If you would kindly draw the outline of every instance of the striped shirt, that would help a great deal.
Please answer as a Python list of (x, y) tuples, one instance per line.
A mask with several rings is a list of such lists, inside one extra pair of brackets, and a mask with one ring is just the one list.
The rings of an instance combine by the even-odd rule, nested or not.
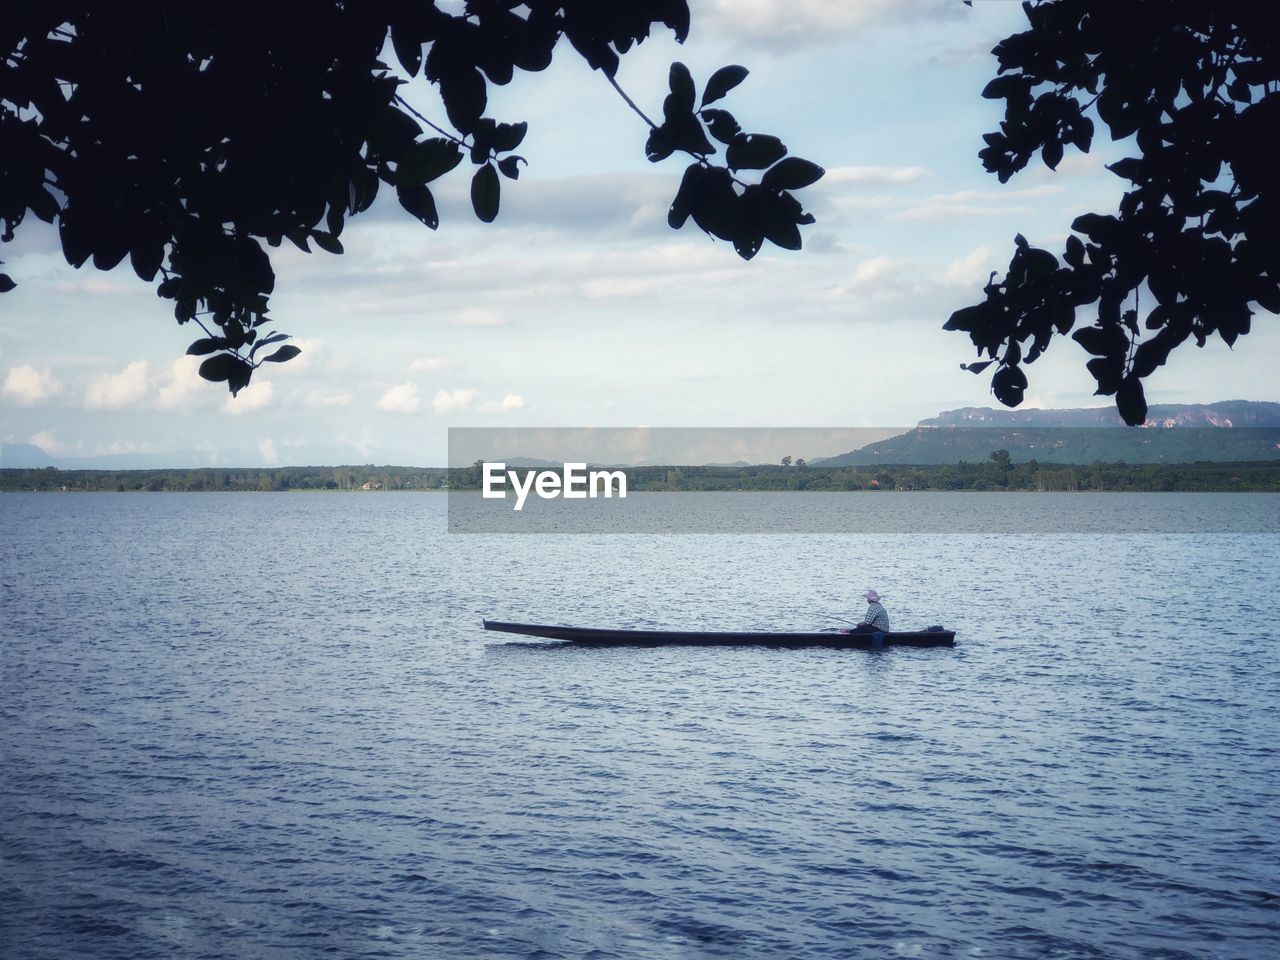
[(890, 631), (889, 617), (883, 605), (878, 602), (869, 604), (863, 623), (872, 625), (876, 630), (886, 631)]

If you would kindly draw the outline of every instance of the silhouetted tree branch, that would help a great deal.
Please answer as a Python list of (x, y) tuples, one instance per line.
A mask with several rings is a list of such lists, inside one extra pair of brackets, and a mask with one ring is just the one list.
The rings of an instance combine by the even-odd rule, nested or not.
[[(945, 329), (965, 331), (985, 360), (965, 366), (976, 373), (995, 363), (992, 387), (1000, 402), (1017, 407), (1029, 382), (1022, 366), (1036, 361), (1056, 337), (1068, 334), (1092, 356), (1086, 366), (1097, 383), (1097, 395), (1113, 396), (1126, 423), (1140, 424), (1147, 414), (1142, 382), (1189, 338), (1201, 346), (1215, 333), (1230, 345), (1249, 331), (1254, 308), (1280, 313), (1280, 154), (1280, 15), (1275, 4), (1242, 1), (1205, 3), (1186, 0), (1035, 0), (1022, 4), (1031, 28), (996, 45), (999, 72), (982, 96), (1005, 101), (1005, 118), (979, 155), (986, 169), (1005, 182), (1038, 155), (1049, 168), (1056, 168), (1069, 147), (1089, 152), (1098, 118), (1116, 141), (1133, 138), (1134, 154), (1108, 167), (1131, 185), (1114, 214), (1089, 213), (1075, 219), (1061, 259), (1017, 236), (1009, 270), (1000, 280), (991, 274), (983, 302), (954, 312)], [(1092, 324), (1078, 328), (1077, 311), (1097, 305)]]
[[(454, 13), (430, 0), (309, 0), (305, 2), (178, 4), (148, 0), (119, 4), (51, 1), (8, 8), (0, 22), (0, 242), (11, 241), (28, 212), (58, 228), (64, 255), (71, 265), (112, 269), (128, 257), (136, 273), (172, 302), (178, 323), (196, 322), (205, 333), (187, 352), (205, 357), (199, 373), (237, 393), (262, 363), (288, 361), (300, 351), (269, 325), (268, 309), (276, 278), (267, 248), (284, 243), (341, 255), (345, 220), (368, 209), (383, 186), (393, 188), (403, 210), (433, 230), (440, 224), (432, 186), (468, 158), (472, 166), (470, 197), (476, 217), (488, 223), (498, 216), (502, 178), (517, 180), (527, 125), (486, 116), (489, 84), (507, 85), (519, 71), (545, 70), (561, 38), (615, 86), (619, 58), (661, 25), (683, 42), (690, 28), (687, 0), (619, 0), (607, 3), (555, 0), (470, 0)], [(791, 194), (823, 175), (815, 164), (790, 156), (775, 136), (744, 134), (728, 112), (709, 107), (746, 77), (745, 67), (724, 67), (711, 77), (696, 108), (694, 81), (683, 64), (675, 63), (660, 125), (649, 122), (648, 157), (656, 162), (678, 151), (693, 154), (668, 217), (674, 228), (689, 219), (750, 259), (766, 240), (791, 250), (801, 247), (799, 227), (813, 221)], [(381, 58), (388, 43), (404, 75), (436, 90), (452, 130), (430, 120), (400, 93), (408, 82)], [(716, 165), (708, 133), (726, 147), (724, 166)], [(0, 273), (0, 293), (14, 288), (12, 278)], [(742, 180), (742, 171), (761, 171), (756, 183)]]

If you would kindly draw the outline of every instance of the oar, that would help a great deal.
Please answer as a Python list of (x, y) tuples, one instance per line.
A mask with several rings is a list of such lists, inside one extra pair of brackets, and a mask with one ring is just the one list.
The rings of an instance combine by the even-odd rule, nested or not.
[(844, 618), (832, 616), (813, 611), (809, 614), (826, 619), (833, 620), (853, 626), (857, 626), (858, 622), (851, 621)]

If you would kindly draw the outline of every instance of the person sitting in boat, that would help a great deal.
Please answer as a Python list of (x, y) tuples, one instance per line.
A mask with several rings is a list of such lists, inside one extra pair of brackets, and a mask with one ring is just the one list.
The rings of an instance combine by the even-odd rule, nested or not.
[(868, 608), (862, 622), (847, 632), (853, 633), (890, 632), (890, 622), (887, 612), (882, 604), (880, 595), (873, 589), (867, 591), (864, 596), (868, 604)]

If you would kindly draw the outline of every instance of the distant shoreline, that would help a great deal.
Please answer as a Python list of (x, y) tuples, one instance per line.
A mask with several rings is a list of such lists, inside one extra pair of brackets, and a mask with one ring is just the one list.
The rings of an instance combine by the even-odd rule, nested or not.
[[(1112, 463), (1076, 464), (992, 461), (935, 465), (886, 465), (839, 467), (766, 465), (739, 467), (665, 466), (624, 467), (630, 492), (1212, 492), (1280, 492), (1280, 460), (1261, 461), (1136, 464)], [(427, 468), (346, 465), (334, 467), (217, 467), (186, 469), (82, 470), (0, 468), (0, 492), (339, 492), (346, 493), (478, 491), (480, 474), (476, 468)]]

